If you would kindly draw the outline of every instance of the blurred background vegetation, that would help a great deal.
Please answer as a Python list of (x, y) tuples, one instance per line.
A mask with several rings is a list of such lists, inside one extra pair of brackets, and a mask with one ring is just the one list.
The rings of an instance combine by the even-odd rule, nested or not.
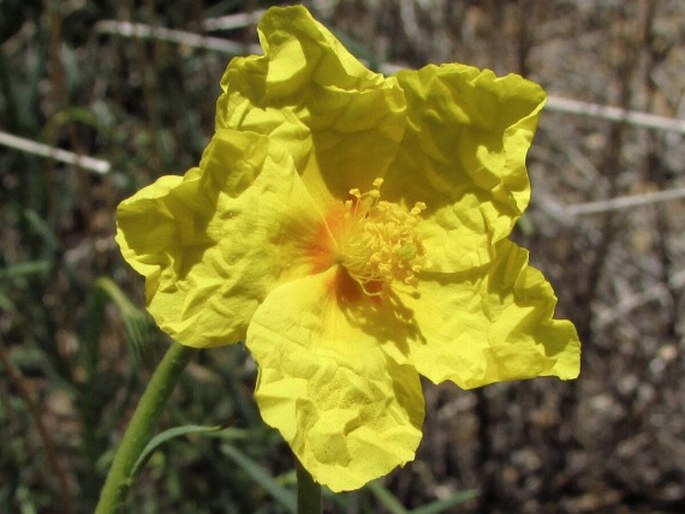
[[(551, 280), (560, 297), (559, 314), (576, 322), (585, 345), (582, 377), (572, 384), (543, 379), (464, 392), (451, 385), (426, 386), (427, 414), (424, 439), (415, 462), (366, 490), (328, 500), (330, 513), (400, 512), (442, 499), (432, 512), (501, 513), (685, 512), (685, 405), (683, 297), (685, 282), (685, 145), (685, 91), (685, 4), (680, 0), (313, 0), (305, 3), (361, 57), (380, 70), (457, 60), (504, 73), (518, 72), (541, 83), (551, 94), (530, 159), (534, 203), (515, 234)], [(0, 513), (84, 513), (92, 511), (115, 448), (152, 370), (169, 343), (142, 310), (142, 279), (125, 266), (113, 241), (115, 204), (162, 174), (181, 173), (197, 162), (211, 132), (219, 78), (231, 56), (255, 51), (254, 13), (277, 2), (238, 0), (161, 2), (153, 0), (0, 0), (0, 433)], [(293, 481), (291, 456), (277, 434), (263, 426), (251, 395), (256, 369), (241, 346), (201, 352), (186, 370), (159, 429), (185, 425), (220, 425), (229, 428), (208, 436), (192, 432), (165, 442), (152, 452), (124, 511), (135, 513), (289, 513)], [(45, 158), (43, 144), (70, 152)]]

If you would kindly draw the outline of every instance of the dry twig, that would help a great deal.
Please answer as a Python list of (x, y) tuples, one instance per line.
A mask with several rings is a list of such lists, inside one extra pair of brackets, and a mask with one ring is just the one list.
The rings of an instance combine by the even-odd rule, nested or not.
[(43, 157), (49, 158), (86, 169), (101, 174), (105, 174), (109, 172), (111, 168), (111, 164), (107, 161), (87, 156), (80, 155), (61, 149), (9, 134), (4, 132), (0, 132), (0, 144), (12, 148)]

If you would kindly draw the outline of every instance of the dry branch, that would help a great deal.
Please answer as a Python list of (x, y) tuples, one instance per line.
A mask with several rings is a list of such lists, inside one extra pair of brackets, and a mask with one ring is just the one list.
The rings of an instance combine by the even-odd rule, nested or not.
[(52, 159), (80, 167), (87, 170), (101, 174), (105, 174), (109, 172), (111, 168), (111, 164), (107, 161), (87, 156), (83, 156), (61, 149), (9, 134), (4, 132), (0, 132), (0, 144), (12, 148), (43, 157)]

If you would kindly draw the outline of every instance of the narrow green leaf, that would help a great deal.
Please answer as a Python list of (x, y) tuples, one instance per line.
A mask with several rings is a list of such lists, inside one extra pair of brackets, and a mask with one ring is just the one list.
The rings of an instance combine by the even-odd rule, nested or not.
[(411, 514), (435, 514), (444, 512), (453, 507), (464, 503), (478, 496), (480, 492), (476, 489), (470, 489), (468, 490), (458, 492), (448, 498), (435, 501), (411, 511)]
[(51, 262), (45, 259), (39, 260), (20, 262), (9, 266), (4, 269), (0, 270), (0, 279), (12, 279), (34, 275), (43, 275), (49, 273), (51, 266)]
[(229, 445), (221, 445), (221, 451), (247, 472), (258, 484), (291, 513), (296, 514), (296, 495), (281, 485), (267, 472), (248, 457), (237, 449)]
[(115, 303), (120, 312), (122, 321), (126, 330), (127, 340), (133, 353), (139, 364), (143, 364), (145, 361), (146, 350), (151, 339), (151, 335), (155, 326), (152, 320), (148, 314), (134, 305), (131, 301), (115, 282), (107, 277), (101, 277), (96, 282), (96, 287), (107, 295), (111, 301)]
[(34, 209), (25, 209), (23, 213), (25, 219), (34, 233), (41, 237), (49, 254), (53, 255), (58, 251), (60, 244), (54, 232), (46, 220), (41, 217)]
[(381, 481), (375, 481), (368, 484), (367, 488), (381, 503), (391, 514), (408, 514), (408, 512), (405, 508), (389, 490), (383, 485)]
[(183, 425), (185, 426), (174, 427), (166, 430), (153, 437), (144, 448), (133, 467), (129, 479), (131, 482), (135, 480), (140, 471), (154, 451), (160, 446), (169, 440), (192, 433), (197, 433), (216, 432), (222, 429), (222, 426)]
[(0, 310), (3, 310), (7, 312), (11, 312), (14, 311), (14, 307), (13, 302), (11, 302), (9, 298), (0, 291)]

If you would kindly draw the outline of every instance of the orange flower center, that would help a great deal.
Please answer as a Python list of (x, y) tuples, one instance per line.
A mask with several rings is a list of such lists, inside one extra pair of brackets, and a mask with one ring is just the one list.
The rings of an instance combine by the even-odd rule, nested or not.
[(380, 295), (387, 291), (387, 286), (395, 280), (415, 287), (418, 283), (417, 275), (426, 265), (425, 250), (416, 231), (417, 226), (421, 220), (419, 215), (427, 206), (422, 202), (417, 202), (411, 210), (395, 203), (381, 200), (380, 187), (384, 180), (378, 177), (373, 183), (373, 190), (362, 193), (357, 189), (350, 190), (350, 194), (353, 198), (345, 202), (341, 211), (336, 212), (336, 221), (331, 228), (337, 244), (335, 249), (337, 262), (341, 264), (352, 278), (359, 283), (364, 292), (369, 295)]

